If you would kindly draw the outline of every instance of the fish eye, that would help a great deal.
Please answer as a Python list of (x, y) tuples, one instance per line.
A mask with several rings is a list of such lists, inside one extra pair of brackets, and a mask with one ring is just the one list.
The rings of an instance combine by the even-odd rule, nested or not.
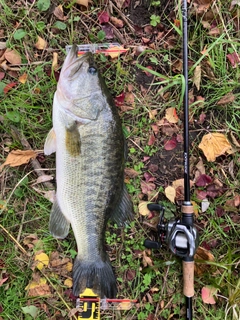
[(96, 75), (97, 71), (97, 69), (95, 67), (91, 66), (88, 68), (88, 72), (93, 75)]

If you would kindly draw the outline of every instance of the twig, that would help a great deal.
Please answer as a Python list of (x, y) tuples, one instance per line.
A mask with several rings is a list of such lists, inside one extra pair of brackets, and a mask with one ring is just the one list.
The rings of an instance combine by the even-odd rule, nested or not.
[(22, 231), (23, 225), (24, 220), (26, 211), (26, 207), (28, 200), (27, 198), (24, 203), (24, 206), (22, 216), (21, 223), (19, 229), (18, 235), (16, 240), (17, 240), (18, 243), (20, 240), (21, 235)]
[[(16, 127), (12, 125), (11, 128), (16, 139), (17, 138), (19, 140), (25, 149), (32, 150), (31, 146), (23, 134), (24, 133), (20, 133)], [(31, 159), (31, 164), (34, 170), (37, 174), (39, 177), (44, 175), (44, 173), (42, 171), (41, 165), (37, 159), (33, 159), (32, 161)], [(51, 182), (47, 181), (46, 181), (42, 183), (46, 188), (51, 189), (55, 189), (54, 185)]]
[(8, 229), (5, 229), (0, 223), (0, 228), (7, 234), (10, 239), (14, 241), (17, 246), (22, 252), (23, 253), (28, 256), (27, 252), (15, 238), (6, 230)]
[(110, 1), (111, 6), (116, 10), (122, 19), (128, 26), (133, 34), (135, 33), (135, 30), (134, 29), (126, 17), (112, 1)]

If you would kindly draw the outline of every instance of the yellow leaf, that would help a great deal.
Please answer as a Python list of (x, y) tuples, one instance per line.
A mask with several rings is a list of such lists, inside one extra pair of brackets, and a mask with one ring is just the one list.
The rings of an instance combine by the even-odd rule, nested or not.
[(35, 47), (40, 50), (44, 50), (47, 46), (47, 42), (42, 38), (38, 36), (37, 42), (35, 43)]
[(72, 271), (73, 265), (71, 262), (68, 262), (65, 267), (67, 271), (70, 271), (68, 272)]
[(28, 163), (30, 160), (31, 159), (35, 159), (37, 155), (38, 154), (34, 151), (32, 150), (12, 150), (8, 155), (5, 162), (0, 166), (0, 171), (2, 170), (4, 166), (8, 165), (12, 167), (20, 166), (20, 165)]
[(44, 266), (48, 266), (49, 262), (49, 257), (44, 252), (40, 252), (42, 253), (36, 255), (35, 257), (35, 261), (38, 261), (38, 264), (36, 266), (37, 269), (42, 270)]
[(64, 285), (68, 287), (69, 288), (71, 288), (73, 286), (73, 282), (72, 279), (68, 279), (68, 278), (64, 281)]
[(193, 207), (193, 212), (194, 212), (196, 219), (198, 216), (198, 205), (195, 201), (191, 201), (191, 203)]
[(201, 143), (200, 142), (199, 147), (203, 152), (208, 161), (212, 162), (216, 160), (216, 157), (223, 155), (225, 152), (229, 152), (231, 150), (231, 146), (224, 134), (218, 133), (210, 133), (203, 136)]
[(175, 203), (176, 191), (174, 187), (170, 186), (169, 186), (165, 188), (165, 193), (166, 197), (172, 202)]
[(34, 280), (29, 283), (26, 287), (25, 290), (28, 290), (33, 289), (42, 285), (46, 284), (47, 282), (48, 281), (44, 278), (40, 278), (40, 281), (39, 282)]
[(149, 214), (150, 212), (148, 208), (147, 209), (147, 204), (150, 202), (142, 202), (138, 205), (139, 213), (144, 216), (145, 216)]
[(112, 59), (119, 57), (120, 54), (123, 53), (127, 52), (130, 49), (124, 49), (124, 47), (122, 46), (118, 46), (114, 47), (111, 47), (107, 53)]
[(23, 73), (18, 79), (20, 83), (25, 84), (27, 80), (28, 76), (27, 73)]
[(197, 65), (194, 71), (193, 82), (195, 85), (198, 91), (200, 90), (201, 76), (201, 66), (199, 65), (198, 67)]
[(166, 110), (165, 117), (168, 121), (170, 123), (177, 123), (179, 119), (177, 115), (176, 110), (174, 107), (170, 107), (172, 108), (167, 108)]

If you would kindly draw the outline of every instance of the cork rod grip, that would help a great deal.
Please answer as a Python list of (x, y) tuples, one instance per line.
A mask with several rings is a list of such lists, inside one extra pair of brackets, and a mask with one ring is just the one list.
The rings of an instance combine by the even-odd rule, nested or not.
[(186, 297), (193, 297), (194, 295), (194, 261), (183, 261), (183, 292)]

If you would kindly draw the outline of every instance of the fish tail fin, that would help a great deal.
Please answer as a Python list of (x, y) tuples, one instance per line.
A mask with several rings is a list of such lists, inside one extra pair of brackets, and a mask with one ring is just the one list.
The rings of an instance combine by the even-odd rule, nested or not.
[(86, 288), (91, 288), (95, 294), (102, 298), (106, 297), (109, 298), (115, 298), (116, 296), (117, 290), (115, 277), (109, 260), (104, 261), (100, 258), (94, 262), (90, 262), (82, 261), (77, 257), (75, 260), (73, 270), (73, 295), (78, 296), (85, 291)]

